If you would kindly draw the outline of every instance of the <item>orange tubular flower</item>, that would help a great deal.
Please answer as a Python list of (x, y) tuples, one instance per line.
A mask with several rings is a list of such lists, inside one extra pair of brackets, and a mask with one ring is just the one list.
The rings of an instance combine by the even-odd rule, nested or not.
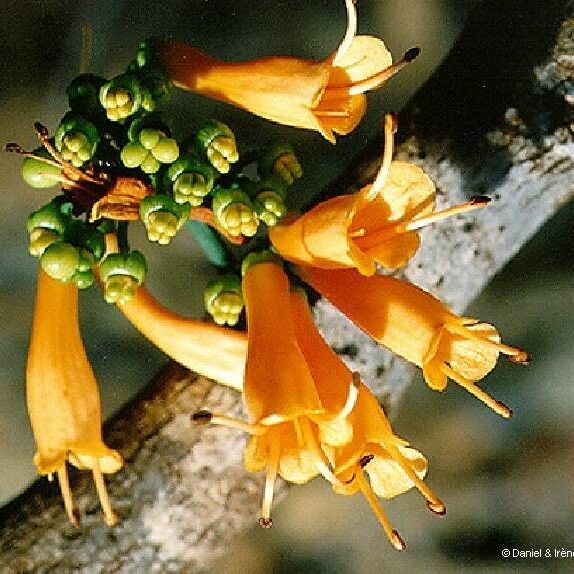
[[(374, 396), (365, 386), (361, 384), (356, 405), (349, 417), (349, 421), (353, 429), (353, 439), (346, 445), (338, 449), (334, 449), (331, 457), (334, 461), (335, 473), (342, 483), (333, 487), (336, 492), (349, 495), (361, 491), (374, 511), (390, 540), (397, 549), (402, 550), (405, 544), (384, 513), (376, 496), (388, 499), (403, 493), (416, 486), (426, 499), (428, 509), (437, 514), (445, 514), (446, 510), (444, 505), (422, 480), (427, 471), (427, 461), (421, 453), (409, 447), (407, 443), (393, 434), (390, 424)], [(370, 485), (364, 474), (365, 470), (369, 477)]]
[(302, 266), (296, 269), (299, 275), (374, 339), (394, 352), (422, 368), (425, 381), (434, 390), (444, 390), (449, 377), (503, 417), (508, 418), (513, 414), (507, 406), (491, 397), (475, 384), (493, 369), (500, 353), (505, 354), (514, 362), (525, 364), (529, 361), (528, 354), (519, 349), (502, 344), (495, 328), (491, 325), (453, 314), (437, 299), (417, 287), (390, 277), (383, 276), (363, 277), (354, 270), (343, 270), (331, 271)]
[(27, 402), (32, 428), (37, 446), (37, 451), (34, 460), (40, 474), (49, 475), (57, 473), (66, 511), (71, 522), (78, 525), (78, 512), (75, 508), (67, 474), (66, 461), (81, 469), (91, 469), (102, 506), (106, 523), (112, 526), (116, 521), (116, 516), (111, 506), (104, 482), (103, 473), (114, 473), (122, 467), (122, 459), (117, 452), (108, 448), (103, 442), (101, 431), (101, 413), (98, 387), (81, 339), (78, 321), (78, 291), (76, 287), (53, 279), (40, 270), (38, 278), (37, 297), (27, 364)]
[(300, 311), (298, 306), (293, 314), (291, 304), (292, 298), (301, 295), (290, 295), (288, 279), (280, 265), (273, 261), (253, 262), (244, 273), (243, 288), (248, 324), (248, 351), (244, 387), (244, 400), (249, 419), (248, 423), (222, 415), (200, 411), (193, 416), (197, 423), (209, 422), (239, 428), (253, 435), (245, 449), (244, 462), (247, 469), (254, 471), (266, 469), (266, 480), (260, 522), (261, 527), (271, 527), (271, 509), (275, 479), (278, 474), (290, 482), (304, 483), (320, 474), (334, 485), (338, 482), (321, 447), (324, 441), (339, 446), (350, 440), (352, 435), (344, 424), (338, 424), (352, 409), (357, 393), (345, 371), (334, 373), (331, 389), (321, 388), (320, 393), (315, 384), (314, 376), (324, 381), (327, 373), (314, 363), (312, 367), (305, 360), (312, 355), (313, 340), (307, 338), (303, 345), (307, 350), (302, 352), (298, 339), (302, 324), (292, 317)]
[(410, 49), (402, 60), (393, 65), (391, 56), (380, 39), (369, 36), (356, 36), (356, 13), (352, 0), (345, 0), (348, 14), (347, 32), (338, 50), (324, 61), (311, 61), (290, 57), (269, 57), (247, 62), (232, 63), (220, 61), (183, 43), (171, 42), (160, 44), (157, 48), (158, 60), (176, 86), (234, 105), (267, 119), (281, 124), (318, 131), (331, 142), (335, 143), (335, 133), (343, 135), (350, 133), (360, 121), (366, 110), (365, 92), (377, 88), (418, 55), (419, 49)]
[(183, 317), (174, 313), (163, 306), (143, 287), (139, 287), (132, 299), (125, 303), (116, 306), (136, 328), (155, 345), (173, 359), (193, 371), (238, 390), (242, 390), (247, 350), (247, 339), (245, 333), (217, 326), (200, 320)]
[(393, 116), (389, 114), (385, 118), (385, 146), (381, 166), (373, 184), (365, 186), (357, 194), (340, 196), (324, 201), (296, 219), (269, 229), (268, 233), (273, 246), (282, 257), (292, 262), (319, 267), (324, 269), (355, 268), (364, 275), (374, 275), (377, 263), (389, 268), (396, 268), (405, 264), (417, 252), (420, 242), (417, 230), (426, 225), (452, 215), (486, 206), (489, 200), (483, 196), (474, 197), (467, 203), (434, 213), (436, 188), (434, 184), (421, 168), (411, 163), (402, 161), (392, 161), (394, 133), (396, 126)]

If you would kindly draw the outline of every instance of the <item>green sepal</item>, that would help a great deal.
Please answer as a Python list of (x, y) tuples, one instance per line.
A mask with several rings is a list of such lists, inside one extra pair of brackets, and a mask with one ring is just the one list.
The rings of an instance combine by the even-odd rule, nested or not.
[(72, 204), (66, 201), (61, 197), (57, 197), (36, 211), (31, 213), (28, 218), (26, 223), (28, 234), (37, 228), (42, 228), (54, 231), (61, 235), (65, 233), (67, 227), (71, 221), (71, 214)]
[(167, 137), (171, 137), (171, 130), (159, 113), (153, 112), (155, 113), (146, 113), (136, 118), (131, 122), (127, 131), (128, 137), (130, 141), (139, 143), (139, 137), (142, 130), (149, 129), (157, 130)]
[[(301, 178), (302, 173), (302, 169), (298, 161), (293, 147), (289, 144), (285, 142), (276, 142), (262, 152), (259, 156), (257, 165), (259, 174), (263, 178), (275, 174), (284, 180), (286, 184), (291, 185), (295, 179)], [(288, 166), (283, 166), (278, 162), (283, 156), (287, 156), (288, 162)]]
[(212, 202), (212, 209), (216, 219), (221, 220), (224, 210), (233, 203), (242, 203), (252, 209), (252, 205), (250, 197), (239, 187), (224, 188), (217, 186), (212, 192), (213, 201)]
[[(188, 155), (184, 157), (179, 157), (167, 170), (164, 177), (164, 189), (172, 194), (176, 202), (181, 204), (186, 203), (196, 206), (201, 204), (204, 197), (210, 193), (214, 186), (216, 175), (216, 170), (209, 164), (194, 156)], [(200, 193), (192, 193), (187, 195), (178, 190), (181, 181), (178, 182), (180, 176), (184, 176), (187, 174), (200, 177), (202, 180)]]
[(200, 128), (195, 137), (195, 141), (198, 148), (204, 155), (206, 153), (207, 149), (216, 137), (226, 137), (235, 140), (234, 132), (225, 124), (214, 120), (210, 120)]
[(66, 93), (69, 103), (71, 109), (89, 118), (97, 118), (102, 115), (102, 110), (99, 97), (100, 90), (106, 82), (104, 78), (91, 74), (81, 74), (73, 79), (67, 88)]
[(64, 237), (65, 241), (79, 248), (83, 248), (91, 254), (95, 262), (100, 261), (105, 251), (105, 241), (104, 234), (100, 232), (97, 228), (86, 223), (80, 220), (73, 220), (70, 225), (66, 228), (66, 232)]
[(74, 283), (78, 289), (82, 290), (91, 287), (94, 282), (94, 276), (93, 272), (90, 267), (90, 269), (76, 271), (69, 281)]
[(102, 281), (107, 281), (111, 276), (118, 275), (123, 275), (133, 277), (139, 285), (144, 282), (148, 269), (145, 257), (140, 251), (132, 251), (128, 253), (114, 253), (107, 256), (99, 265), (99, 270)]
[(281, 261), (279, 257), (273, 252), (269, 250), (263, 250), (265, 251), (255, 252), (249, 253), (244, 259), (241, 266), (241, 273), (244, 277), (248, 269), (252, 266), (260, 263), (271, 262), (281, 266)]
[(148, 196), (141, 201), (140, 208), (140, 216), (144, 224), (146, 221), (153, 212), (160, 211), (165, 211), (171, 213), (177, 217), (182, 223), (189, 218), (190, 210), (190, 206), (186, 204), (182, 205), (176, 203), (174, 199), (167, 195), (163, 194)]

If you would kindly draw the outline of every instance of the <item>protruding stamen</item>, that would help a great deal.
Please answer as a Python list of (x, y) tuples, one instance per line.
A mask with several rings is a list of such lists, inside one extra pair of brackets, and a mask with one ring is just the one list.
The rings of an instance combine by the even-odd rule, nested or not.
[(103, 512), (106, 525), (113, 526), (117, 523), (117, 516), (112, 507), (107, 490), (102, 472), (100, 470), (98, 461), (96, 461), (93, 469), (92, 469), (95, 485)]
[(449, 332), (456, 334), (464, 338), (479, 342), (497, 351), (502, 354), (507, 355), (510, 361), (520, 364), (527, 365), (531, 360), (530, 355), (524, 350), (501, 343), (480, 335), (480, 333), (475, 331), (467, 326), (454, 323), (450, 323), (445, 326)]
[(317, 117), (349, 117), (351, 112), (343, 110), (321, 110), (314, 110), (313, 114)]
[(396, 130), (396, 117), (392, 114), (386, 114), (384, 121), (384, 150), (381, 164), (375, 180), (365, 195), (365, 199), (368, 201), (372, 201), (381, 191), (388, 176), (392, 160), (394, 149), (394, 134)]
[(417, 474), (412, 467), (411, 463), (406, 459), (395, 445), (390, 444), (385, 446), (386, 450), (391, 454), (392, 458), (396, 460), (407, 475), (427, 501), (427, 507), (436, 514), (441, 515), (446, 514), (446, 508), (444, 504), (434, 493), (428, 486)]
[(268, 528), (272, 526), (271, 514), (271, 510), (274, 492), (274, 486), (277, 474), (280, 452), (280, 445), (279, 441), (274, 441), (271, 446), (268, 462), (261, 512), (261, 516), (259, 520), (259, 525), (264, 528)]
[(74, 507), (73, 498), (69, 482), (66, 463), (63, 463), (61, 467), (57, 471), (58, 479), (66, 513), (71, 524), (75, 526), (79, 526), (79, 511)]
[(496, 400), (484, 391), (473, 382), (463, 377), (451, 368), (444, 364), (440, 364), (440, 369), (443, 373), (453, 380), (482, 402), (492, 409), (495, 412), (504, 418), (508, 419), (512, 417), (513, 413), (510, 408), (500, 401)]
[(306, 417), (298, 417), (294, 420), (296, 433), (299, 426), (302, 437), (302, 442), (308, 450), (310, 450), (315, 456), (315, 465), (320, 474), (330, 483), (334, 485), (342, 485), (341, 481), (337, 478), (329, 466), (329, 462), (325, 454), (322, 450), (311, 428), (309, 421)]
[(218, 414), (214, 414), (206, 410), (199, 410), (191, 415), (191, 419), (194, 424), (199, 425), (211, 424), (223, 426), (230, 428), (238, 429), (252, 435), (260, 435), (266, 433), (266, 428), (264, 425), (256, 424), (251, 424), (245, 421), (236, 418)]
[[(408, 222), (404, 225), (404, 231), (414, 231), (428, 225), (454, 215), (467, 212), (484, 207), (489, 203), (490, 198), (483, 196), (477, 196), (466, 203), (444, 209), (444, 210), (433, 212), (427, 215), (415, 219)], [(481, 201), (475, 200), (480, 197)]]
[(342, 60), (351, 45), (357, 30), (357, 15), (353, 0), (345, 0), (345, 2), (347, 13), (347, 26), (344, 38), (339, 46), (333, 59), (332, 66), (338, 66), (340, 61)]
[(359, 481), (360, 488), (371, 508), (375, 514), (392, 545), (398, 550), (403, 550), (406, 546), (404, 542), (396, 530), (392, 526), (389, 520), (385, 514), (379, 501), (373, 492), (367, 480), (365, 478), (362, 469), (357, 475), (356, 479)]
[[(73, 180), (82, 181), (82, 180), (100, 185), (105, 183), (105, 179), (98, 179), (92, 177), (80, 169), (65, 161), (61, 155), (52, 144), (49, 137), (48, 128), (39, 122), (34, 122), (34, 128), (40, 141), (44, 147), (62, 169), (66, 175), (70, 176)], [(38, 156), (33, 156), (37, 159), (41, 159)]]

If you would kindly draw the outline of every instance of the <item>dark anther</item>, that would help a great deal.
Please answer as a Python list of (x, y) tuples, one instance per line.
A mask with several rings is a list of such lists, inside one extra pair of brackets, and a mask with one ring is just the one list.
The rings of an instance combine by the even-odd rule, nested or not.
[(413, 47), (406, 51), (402, 59), (406, 62), (411, 62), (417, 58), (420, 54), (421, 50), (419, 47)]
[(209, 424), (212, 418), (212, 413), (206, 410), (199, 410), (191, 415), (192, 422), (198, 425)]
[(5, 151), (9, 153), (13, 153), (22, 154), (26, 153), (24, 149), (17, 143), (13, 142), (12, 142), (5, 144)]
[(396, 113), (394, 112), (390, 112), (389, 115), (391, 116), (392, 124), (392, 131), (395, 135), (397, 133), (398, 129), (398, 118)]
[(406, 546), (405, 542), (400, 535), (397, 530), (393, 529), (392, 532), (392, 539), (391, 541), (393, 545), (397, 550), (401, 551), (405, 550)]
[(445, 515), (447, 511), (446, 508), (442, 502), (438, 501), (437, 502), (427, 501), (426, 503), (427, 509), (433, 513), (433, 514), (441, 516)]
[(260, 519), (259, 517), (259, 526), (262, 528), (267, 529), (272, 527), (273, 523), (272, 519), (270, 518), (265, 518), (261, 517)]
[(47, 127), (43, 125), (43, 124), (39, 122), (35, 122), (34, 124), (34, 128), (40, 138), (46, 138), (50, 135), (49, 134)]
[(525, 351), (522, 351), (522, 352), (516, 355), (509, 355), (508, 358), (511, 362), (522, 365), (528, 365), (531, 363), (532, 359), (531, 355)]
[(364, 456), (359, 459), (358, 464), (361, 468), (363, 468), (374, 459), (374, 455), (370, 454)]
[(488, 196), (484, 195), (475, 195), (470, 198), (469, 203), (470, 203), (474, 205), (488, 204), (491, 200), (492, 199)]
[(500, 401), (496, 401), (497, 404), (501, 410), (501, 414), (504, 418), (509, 419), (513, 417), (514, 415), (513, 411), (504, 403)]

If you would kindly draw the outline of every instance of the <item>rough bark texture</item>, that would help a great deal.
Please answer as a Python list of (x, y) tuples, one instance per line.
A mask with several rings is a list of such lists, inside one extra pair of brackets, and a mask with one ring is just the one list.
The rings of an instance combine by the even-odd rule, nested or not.
[[(452, 53), (400, 119), (402, 142), (395, 155), (419, 163), (440, 186), (440, 205), (457, 203), (474, 194), (487, 193), (495, 199), (489, 208), (477, 214), (447, 221), (424, 233), (423, 248), (403, 273), (408, 279), (432, 291), (459, 311), (469, 304), (487, 282), (574, 192), (573, 144), (571, 128), (571, 107), (574, 103), (574, 3), (559, 1), (497, 1), (480, 4)], [(0, 562), (3, 572), (171, 572), (196, 571), (225, 550), (227, 541), (242, 527), (255, 523), (261, 492), (261, 477), (244, 472), (240, 463), (244, 437), (223, 428), (192, 427), (188, 415), (199, 408), (212, 408), (232, 414), (241, 412), (240, 396), (171, 365), (132, 403), (107, 424), (107, 443), (123, 452), (127, 466), (109, 480), (110, 492), (122, 521), (113, 530), (103, 526), (93, 487), (86, 472), (73, 477), (73, 490), (86, 518), (77, 530), (67, 524), (56, 486), (41, 480), (3, 510), (0, 516)], [(413, 369), (375, 345), (322, 300), (316, 306), (317, 321), (333, 345), (357, 369), (391, 408), (413, 376)], [(330, 192), (356, 189), (371, 179), (378, 164), (379, 141)]]

